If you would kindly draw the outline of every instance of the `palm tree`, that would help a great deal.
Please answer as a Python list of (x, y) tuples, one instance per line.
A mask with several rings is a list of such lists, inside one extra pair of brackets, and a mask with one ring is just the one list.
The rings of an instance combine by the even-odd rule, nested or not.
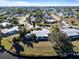
[(36, 18), (37, 22), (41, 22), (43, 18), (43, 14), (42, 10), (38, 10), (40, 9), (36, 10), (35, 15), (34, 15)]
[(20, 38), (22, 38), (27, 34), (27, 30), (24, 25), (21, 25), (20, 28), (20, 33), (19, 31), (20, 35)]
[(71, 43), (70, 42), (71, 39), (64, 33), (60, 32), (59, 28), (56, 26), (55, 26), (53, 30), (52, 31), (52, 32), (49, 36), (49, 40), (52, 44), (52, 46), (56, 51), (58, 54), (58, 55), (62, 54), (66, 53), (64, 54), (68, 53), (72, 53), (73, 51), (72, 47), (73, 49), (73, 47)]
[(35, 43), (39, 43), (38, 42), (36, 34), (32, 33), (31, 35), (32, 39)]
[(0, 29), (0, 44), (1, 46), (1, 41), (3, 37), (3, 35)]

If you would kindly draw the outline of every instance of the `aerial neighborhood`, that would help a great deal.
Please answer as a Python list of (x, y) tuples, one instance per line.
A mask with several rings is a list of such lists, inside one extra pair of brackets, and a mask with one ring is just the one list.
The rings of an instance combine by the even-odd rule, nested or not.
[(30, 56), (34, 55), (35, 56), (51, 56), (64, 55), (68, 55), (72, 54), (72, 55), (76, 54), (74, 55), (79, 55), (79, 45), (78, 47), (79, 43), (79, 7), (7, 7), (3, 8), (5, 7), (0, 7), (0, 46), (7, 50), (8, 51), (12, 53), (17, 55)]

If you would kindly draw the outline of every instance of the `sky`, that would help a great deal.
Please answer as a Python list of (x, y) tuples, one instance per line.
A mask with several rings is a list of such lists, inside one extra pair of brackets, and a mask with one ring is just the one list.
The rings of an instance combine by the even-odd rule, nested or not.
[(0, 6), (79, 6), (79, 0), (0, 0)]

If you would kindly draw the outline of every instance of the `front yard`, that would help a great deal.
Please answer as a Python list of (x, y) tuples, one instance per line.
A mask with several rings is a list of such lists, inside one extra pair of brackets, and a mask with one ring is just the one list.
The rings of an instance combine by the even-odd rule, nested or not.
[(77, 41), (72, 42), (72, 43), (74, 47), (75, 48), (73, 48), (75, 52), (79, 52), (79, 40)]
[[(28, 45), (23, 45), (24, 49), (24, 52), (21, 52), (22, 55), (29, 56), (56, 56), (56, 54), (53, 48), (52, 47), (51, 43), (48, 41), (44, 41), (46, 42), (33, 43), (33, 48), (29, 47), (26, 46)], [(7, 38), (4, 38), (2, 41), (2, 45), (4, 45), (4, 46), (7, 50), (11, 47), (12, 43), (9, 41), (11, 41), (11, 37)], [(13, 51), (15, 51), (14, 48)]]
[[(52, 45), (49, 41), (45, 41), (45, 42), (34, 43), (33, 41), (33, 48), (29, 47), (26, 46), (28, 45), (23, 45), (24, 49), (24, 51), (20, 53), (25, 56), (56, 56), (57, 55), (55, 51), (52, 47)], [(2, 46), (3, 44), (4, 46), (7, 50), (11, 47), (12, 44), (11, 41), (12, 37), (17, 37), (19, 35), (17, 34), (18, 35), (13, 35), (9, 37), (5, 38), (3, 38), (2, 42)], [(79, 52), (79, 41), (72, 41), (74, 42), (70, 42), (73, 44), (74, 48), (72, 49), (76, 52)], [(15, 51), (15, 50), (14, 48), (11, 52)]]

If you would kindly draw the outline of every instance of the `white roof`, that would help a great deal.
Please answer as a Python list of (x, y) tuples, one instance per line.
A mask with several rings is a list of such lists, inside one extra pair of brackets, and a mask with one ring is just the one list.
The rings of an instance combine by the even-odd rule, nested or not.
[(5, 27), (8, 23), (9, 26), (11, 23), (5, 22), (1, 23), (0, 24), (1, 25)]
[(31, 15), (27, 14), (26, 17), (29, 17)]
[(31, 21), (35, 21), (35, 17), (31, 17)]
[(41, 30), (39, 30), (37, 31), (38, 30), (30, 32), (36, 34), (36, 36), (49, 36), (47, 35), (51, 32), (49, 30), (45, 29)]
[(51, 19), (47, 19), (48, 22), (54, 22), (56, 20)]
[(62, 32), (67, 34), (68, 36), (72, 36), (79, 35), (79, 30), (78, 29), (70, 28), (64, 28), (59, 30), (62, 31)]
[(20, 27), (16, 26), (14, 27), (13, 27), (10, 29), (6, 29), (2, 30), (3, 33), (7, 33), (15, 30), (18, 31), (19, 29), (18, 28)]
[(62, 13), (58, 13), (59, 16), (63, 16), (63, 14)]
[(69, 27), (69, 24), (68, 24), (64, 21), (61, 22), (66, 26)]

